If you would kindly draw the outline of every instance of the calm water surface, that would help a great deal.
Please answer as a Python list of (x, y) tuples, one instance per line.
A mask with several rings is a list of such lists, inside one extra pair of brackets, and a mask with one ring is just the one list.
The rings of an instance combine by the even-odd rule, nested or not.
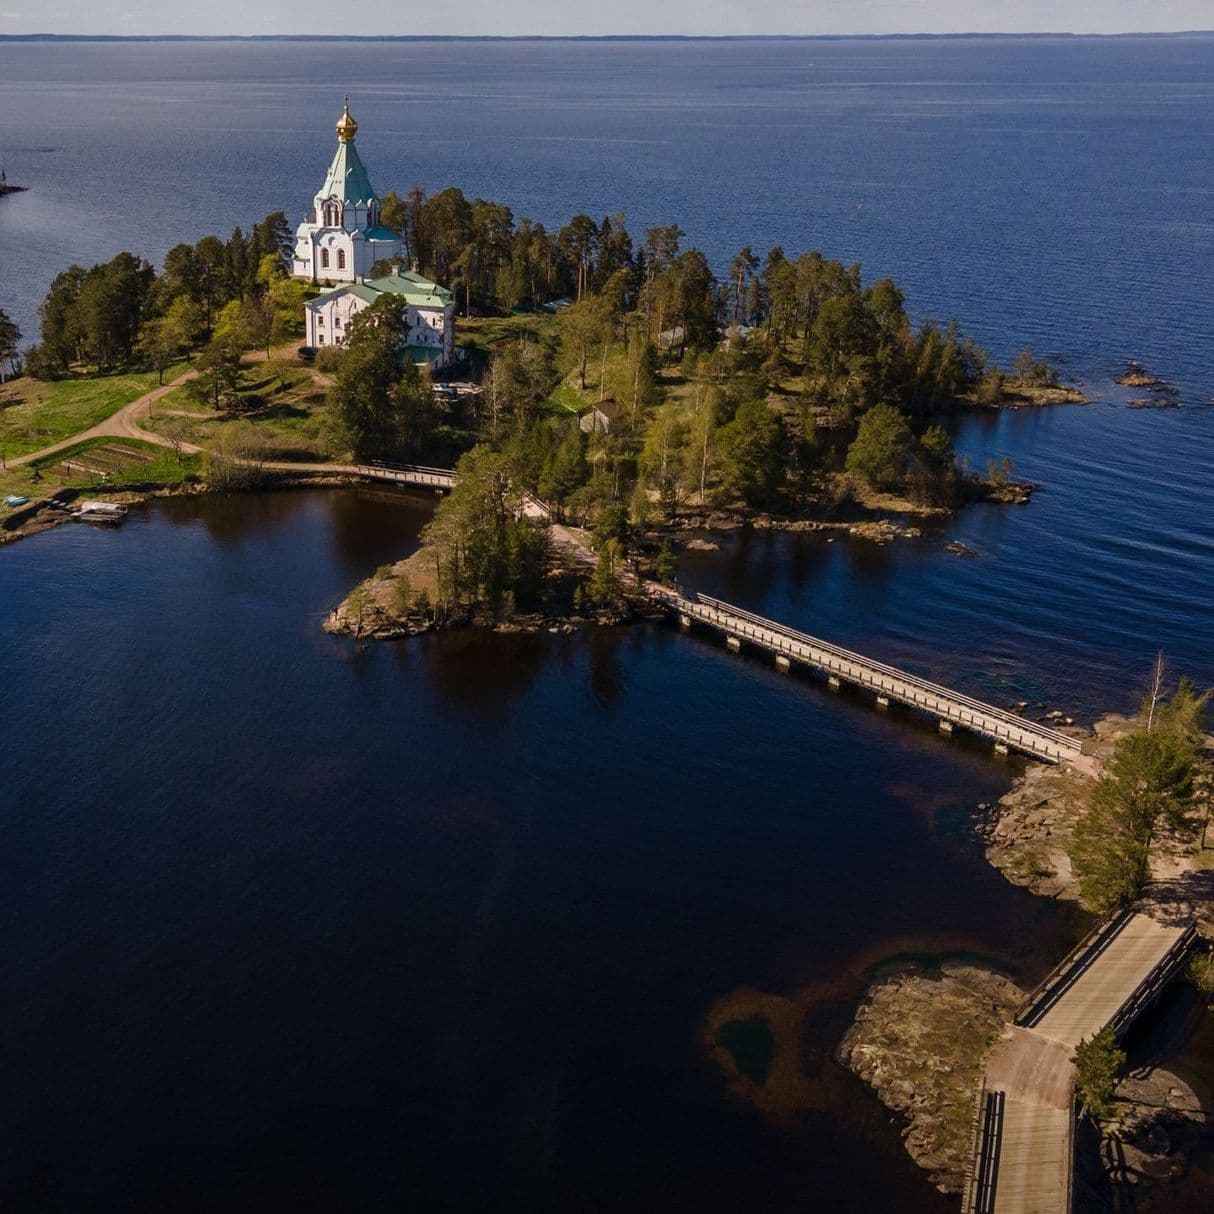
[[(66, 528), (0, 552), (0, 683), (9, 712), (0, 749), (0, 913), (5, 929), (0, 1205), (33, 1210), (281, 1209), (736, 1210), (942, 1211), (875, 1098), (829, 1059), (872, 966), (895, 954), (976, 953), (1032, 982), (1079, 930), (1072, 914), (1007, 886), (981, 859), (967, 814), (1003, 790), (1015, 769), (973, 742), (953, 741), (659, 627), (512, 639), (457, 635), (359, 650), (320, 633), (322, 615), (356, 578), (412, 549), (427, 507), (377, 494), (320, 492), (155, 504), (112, 533)], [(1210, 366), (1212, 41), (1166, 42), (84, 47), (0, 45), (1, 163), (33, 190), (0, 201), (0, 303), (27, 327), (54, 271), (131, 247), (155, 257), (176, 240), (305, 204), (329, 157), (335, 97), (351, 91), (363, 150), (379, 188), (456, 183), (552, 224), (576, 210), (626, 210), (635, 229), (676, 219), (720, 266), (741, 242), (822, 248), (902, 280), (916, 315), (952, 313), (1001, 355), (1027, 343), (1066, 355), (1095, 404), (956, 421), (957, 443), (976, 465), (1006, 455), (1042, 488), (1028, 508), (975, 508), (916, 542), (880, 548), (810, 536), (742, 535), (683, 561), (684, 581), (995, 700), (1031, 699), (1084, 716), (1133, 704), (1157, 648), (1200, 681), (1214, 683), (1209, 598), (1214, 581), (1214, 384)], [(797, 1115), (774, 1124), (731, 1098), (699, 1041), (713, 1004), (748, 988), (794, 999), (805, 1015), (806, 1075)], [(1112, 380), (1122, 359), (1136, 356), (1181, 387), (1183, 409), (1131, 411)], [(1171, 1209), (1209, 1209), (1210, 1181), (1196, 1172)], [(942, 548), (956, 536), (980, 554), (961, 561)], [(1183, 1063), (1208, 1085), (1209, 1058)]]

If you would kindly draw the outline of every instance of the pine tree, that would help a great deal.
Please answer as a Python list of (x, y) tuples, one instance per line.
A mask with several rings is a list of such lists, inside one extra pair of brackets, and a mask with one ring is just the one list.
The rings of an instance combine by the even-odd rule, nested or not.
[(1162, 701), (1156, 693), (1142, 709), (1139, 728), (1119, 740), (1092, 794), (1089, 809), (1076, 827), (1069, 853), (1085, 904), (1100, 913), (1134, 901), (1149, 880), (1152, 848), (1163, 830), (1183, 830), (1197, 798), (1204, 764), (1200, 743), (1209, 693), (1200, 694), (1184, 679), (1170, 701)]
[(1117, 1047), (1114, 1035), (1110, 1028), (1106, 1028), (1090, 1040), (1080, 1041), (1072, 1060), (1076, 1067), (1076, 1080), (1083, 1112), (1097, 1121), (1105, 1120), (1112, 1114), (1112, 1102), (1118, 1074), (1127, 1059), (1125, 1053)]

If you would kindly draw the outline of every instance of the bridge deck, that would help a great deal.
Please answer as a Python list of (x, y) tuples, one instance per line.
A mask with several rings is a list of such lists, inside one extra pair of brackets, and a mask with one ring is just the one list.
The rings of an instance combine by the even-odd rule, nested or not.
[(1031, 1102), (1008, 1099), (1004, 1106), (993, 1214), (1046, 1214), (1050, 1211), (1069, 1211), (1072, 1160), (1070, 1141), (1073, 1117), (1070, 1107), (1062, 1110), (1041, 1107)]
[(827, 675), (869, 689), (886, 701), (895, 701), (936, 716), (940, 720), (988, 736), (999, 744), (1051, 762), (1071, 762), (1082, 766), (1087, 760), (1079, 741), (1060, 732), (932, 682), (708, 596), (683, 594), (659, 588), (654, 593), (669, 607), (690, 620), (698, 621), (737, 639), (820, 670)]
[(1094, 959), (1080, 977), (1038, 1021), (1034, 1028), (1042, 1035), (1072, 1047), (1112, 1023), (1139, 986), (1165, 959), (1184, 934), (1186, 927), (1161, 924), (1146, 914), (1137, 914), (1128, 919), (1116, 936)]
[(1179, 965), (1194, 934), (1193, 926), (1160, 923), (1145, 913), (1125, 913), (1096, 928), (1050, 976), (1026, 1006), (1018, 1024), (1010, 1025), (985, 1062), (983, 1089), (1002, 1101), (997, 1134), (978, 1137), (963, 1209), (969, 1214), (1070, 1214), (1073, 1164), (1075, 1046), (1110, 1026), (1123, 1027)]

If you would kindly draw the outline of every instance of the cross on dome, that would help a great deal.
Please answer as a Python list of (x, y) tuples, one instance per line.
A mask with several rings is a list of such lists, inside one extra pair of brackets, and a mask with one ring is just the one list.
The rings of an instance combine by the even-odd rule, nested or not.
[(351, 114), (349, 108), (349, 98), (346, 94), (344, 102), (344, 110), (336, 125), (336, 130), (342, 142), (347, 143), (353, 141), (358, 129), (358, 124)]

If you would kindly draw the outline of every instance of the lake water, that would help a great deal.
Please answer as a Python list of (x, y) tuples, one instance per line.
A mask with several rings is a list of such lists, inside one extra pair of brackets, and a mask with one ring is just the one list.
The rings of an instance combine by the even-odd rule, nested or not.
[[(320, 633), (322, 615), (356, 578), (413, 548), (426, 505), (362, 491), (156, 503), (114, 533), (67, 528), (0, 551), (0, 686), (11, 712), (0, 749), (0, 915), (6, 927), (0, 1204), (20, 1210), (289, 1209), (729, 1210), (746, 1201), (772, 1210), (943, 1211), (872, 1094), (829, 1059), (873, 966), (894, 955), (980, 954), (1032, 982), (1080, 929), (1074, 914), (1009, 887), (981, 860), (968, 813), (1003, 790), (1016, 766), (713, 647), (656, 627), (507, 640), (466, 634), (358, 649)], [(739, 244), (820, 247), (902, 281), (915, 314), (953, 315), (1001, 356), (1027, 343), (1065, 356), (1095, 404), (955, 421), (958, 445), (977, 464), (1005, 455), (1042, 488), (1028, 508), (977, 507), (918, 542), (879, 548), (811, 536), (745, 535), (683, 560), (683, 581), (1003, 703), (1025, 698), (1084, 716), (1133, 705), (1157, 648), (1202, 683), (1214, 682), (1209, 603), (1214, 577), (1214, 378), (1210, 364), (1212, 39), (1153, 41), (629, 44), (0, 46), (1, 164), (31, 192), (0, 200), (0, 304), (26, 328), (54, 271), (129, 247), (155, 258), (174, 241), (305, 205), (328, 161), (341, 93), (350, 91), (364, 157), (379, 188), (457, 184), (547, 222), (623, 208), (635, 229), (676, 219), (721, 267)], [(706, 1016), (749, 989), (793, 1000), (804, 1017), (805, 1079), (794, 1117), (767, 1118), (732, 1097), (701, 1044)], [(1111, 380), (1131, 356), (1179, 386), (1182, 409), (1135, 412)], [(1208, 1209), (1210, 1178), (1198, 1168), (1171, 1209)], [(943, 551), (953, 537), (980, 553), (963, 561)], [(1184, 1061), (1208, 1085), (1209, 1058)]]

